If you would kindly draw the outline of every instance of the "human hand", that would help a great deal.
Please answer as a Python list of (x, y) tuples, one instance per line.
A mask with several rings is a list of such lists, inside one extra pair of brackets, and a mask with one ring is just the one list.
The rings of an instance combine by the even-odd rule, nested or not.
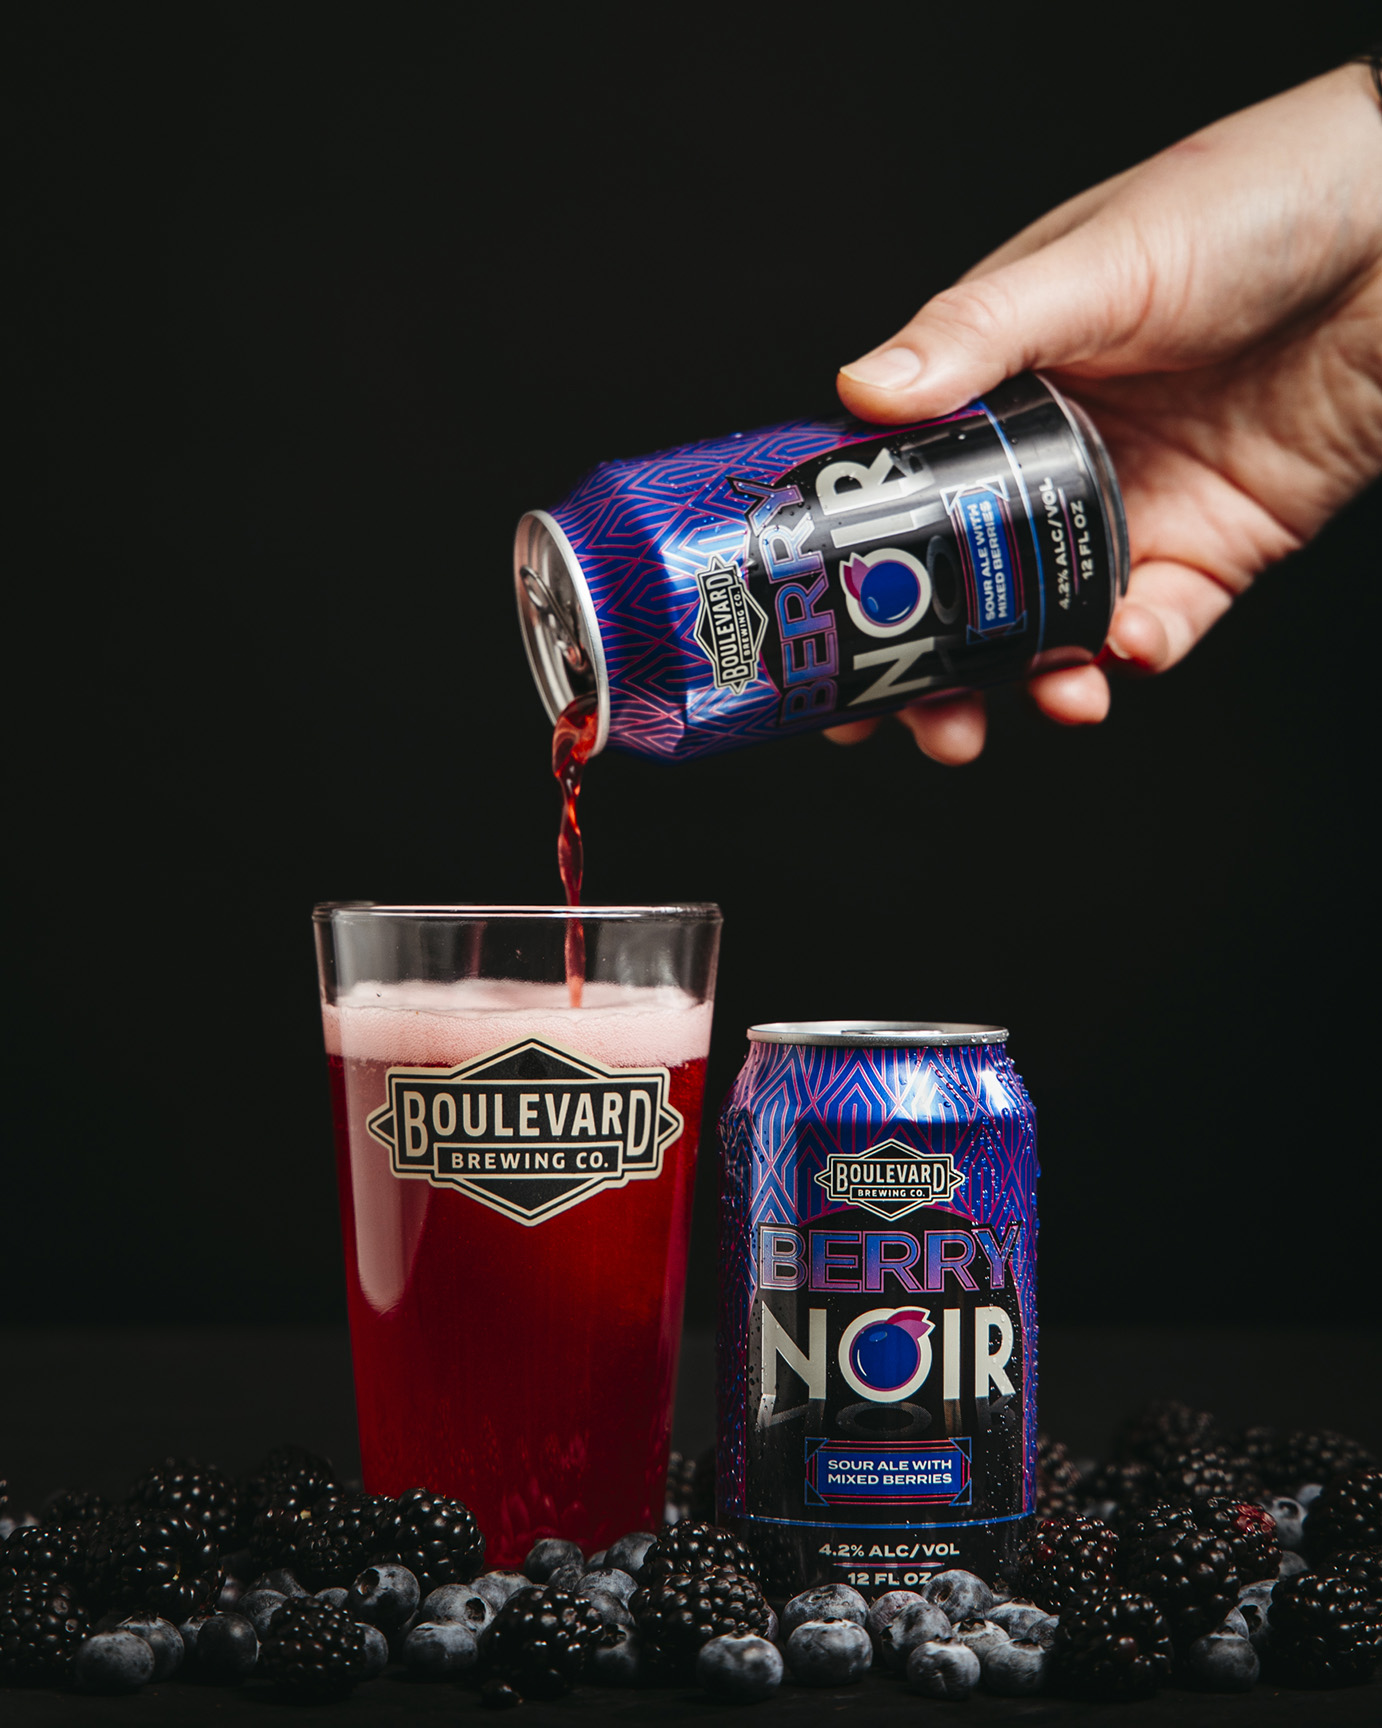
[[(1027, 687), (1040, 710), (1065, 725), (1100, 722), (1111, 702), (1104, 667), (1112, 660), (1151, 673), (1176, 664), (1264, 568), (1305, 543), (1345, 502), (1382, 471), (1382, 117), (1367, 69), (1351, 64), (1213, 125), (1048, 213), (926, 304), (896, 337), (840, 372), (837, 388), (847, 408), (868, 421), (905, 424), (950, 412), (1019, 370), (1038, 369), (1088, 410), (1109, 447), (1123, 492), (1131, 546), (1132, 574), (1099, 662), (1035, 676)], [(981, 695), (916, 702), (900, 714), (926, 753), (948, 764), (972, 760), (983, 747), (985, 718)], [(852, 743), (875, 729), (875, 718), (833, 728), (830, 737)]]

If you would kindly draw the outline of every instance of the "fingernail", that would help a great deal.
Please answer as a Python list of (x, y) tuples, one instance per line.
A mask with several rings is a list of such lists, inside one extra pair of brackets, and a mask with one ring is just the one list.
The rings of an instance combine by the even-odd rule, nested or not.
[(1107, 649), (1115, 656), (1124, 660), (1129, 660), (1133, 657), (1129, 651), (1120, 645), (1112, 634), (1106, 640)]
[(916, 380), (922, 370), (922, 363), (914, 351), (903, 347), (893, 347), (864, 357), (841, 368), (842, 373), (853, 381), (877, 388), (895, 390), (903, 388)]

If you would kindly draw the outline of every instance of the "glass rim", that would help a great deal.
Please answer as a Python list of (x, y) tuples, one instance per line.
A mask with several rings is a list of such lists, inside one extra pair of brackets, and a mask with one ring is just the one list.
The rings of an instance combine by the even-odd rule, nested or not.
[(707, 923), (724, 921), (721, 908), (712, 902), (687, 902), (656, 906), (620, 905), (569, 906), (562, 904), (430, 904), (384, 903), (361, 900), (318, 902), (313, 908), (313, 921), (327, 924), (338, 914), (354, 914), (374, 918), (421, 922), (494, 922), (505, 920), (517, 923), (568, 920), (638, 923), (643, 922)]

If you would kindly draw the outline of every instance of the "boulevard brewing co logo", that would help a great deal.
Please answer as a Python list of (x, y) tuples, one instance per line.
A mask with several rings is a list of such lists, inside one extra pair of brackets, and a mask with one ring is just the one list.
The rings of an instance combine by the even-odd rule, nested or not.
[(737, 566), (714, 555), (708, 568), (695, 573), (701, 600), (693, 634), (711, 664), (716, 688), (728, 688), (739, 694), (759, 677), (758, 654), (768, 625), (767, 614), (742, 581)]
[(455, 1189), (524, 1225), (537, 1225), (608, 1188), (660, 1176), (664, 1151), (683, 1132), (683, 1118), (668, 1102), (667, 1069), (614, 1069), (536, 1038), (487, 1053), (455, 1068), (391, 1068), (387, 1074), (388, 1101), (367, 1119), (369, 1133), (389, 1150), (393, 1174)]
[(825, 1168), (816, 1173), (815, 1180), (836, 1204), (856, 1206), (888, 1219), (896, 1219), (927, 1205), (947, 1204), (966, 1178), (955, 1170), (952, 1155), (920, 1151), (892, 1138), (858, 1155), (830, 1153)]

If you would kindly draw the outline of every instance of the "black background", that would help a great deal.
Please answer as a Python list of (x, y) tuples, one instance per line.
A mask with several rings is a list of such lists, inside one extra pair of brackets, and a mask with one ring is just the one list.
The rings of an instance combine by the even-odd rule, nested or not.
[[(0, 1304), (11, 1321), (333, 1320), (344, 1304), (308, 912), (319, 897), (539, 901), (557, 897), (548, 734), (513, 621), (509, 540), (521, 510), (553, 503), (593, 461), (830, 407), (834, 368), (891, 332), (921, 300), (1046, 207), (1218, 116), (1336, 64), (1376, 27), (1370, 5), (1318, 6), (1278, 29), (1249, 7), (906, 8), (890, 23), (861, 8), (752, 22), (735, 9), (512, 11), (508, 25), (462, 7), (35, 8), (6, 55), (17, 304), (6, 360), (20, 435), (9, 459), (7, 1047)], [(1004, 694), (981, 763), (953, 772), (921, 759), (899, 727), (850, 753), (812, 737), (675, 768), (610, 753), (590, 770), (585, 807), (590, 901), (719, 899), (727, 915), (709, 1095), (727, 1089), (754, 1019), (850, 1015), (1001, 1019), (1038, 1107), (1044, 1152), (1042, 1313), (1054, 1321), (1318, 1324), (1372, 1312), (1366, 1208), (1377, 1199), (1368, 845), (1381, 495), (1374, 487), (1303, 553), (1273, 571), (1179, 670), (1119, 688), (1104, 728), (1062, 733)], [(690, 1303), (697, 1321), (714, 1310), (713, 1181), (701, 1181)]]

